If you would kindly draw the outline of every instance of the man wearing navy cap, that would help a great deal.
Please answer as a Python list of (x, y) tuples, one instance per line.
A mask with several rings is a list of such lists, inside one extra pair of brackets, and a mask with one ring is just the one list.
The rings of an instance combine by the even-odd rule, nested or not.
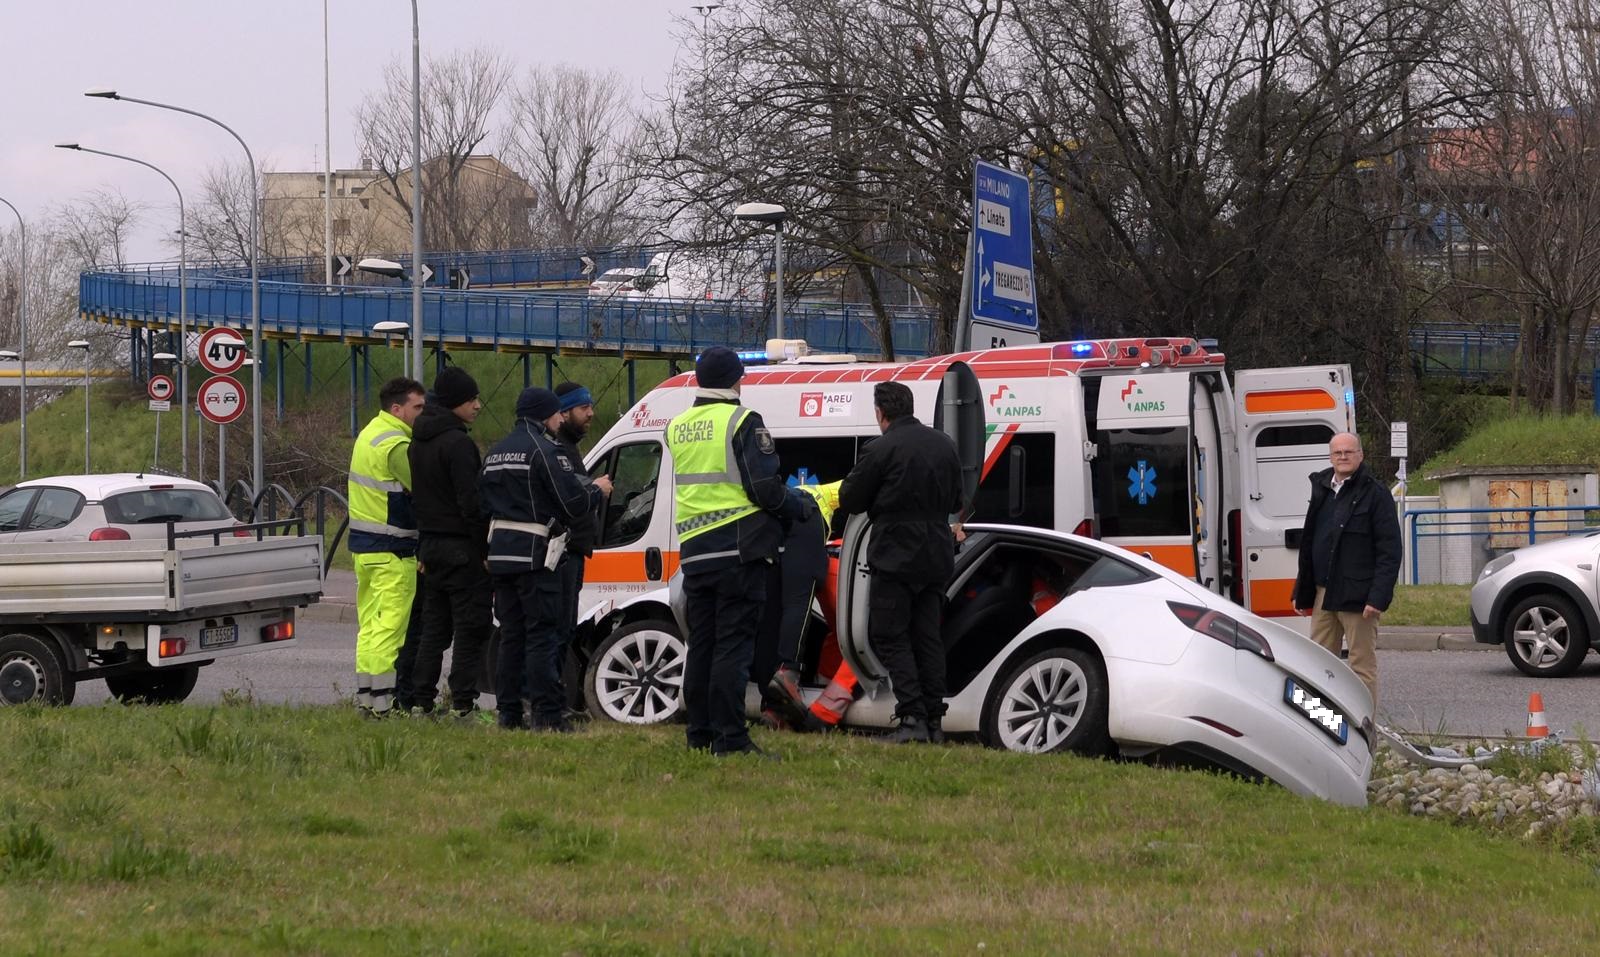
[[(564, 662), (575, 633), (586, 561), (600, 540), (599, 510), (588, 513), (571, 524), (567, 544), (567, 560), (561, 563), (562, 586), (567, 605), (562, 620), (565, 629), (561, 645), (560, 660)], [(591, 475), (585, 466), (579, 444), (586, 435), (594, 418), (593, 398), (588, 389), (579, 383), (568, 381), (556, 385), (554, 391), (560, 403), (561, 422), (554, 434), (575, 466), (577, 475), (585, 484), (591, 481)]]
[(706, 350), (696, 362), (695, 403), (668, 423), (665, 437), (675, 465), (675, 526), (679, 539), (688, 632), (683, 697), (688, 720), (687, 742), (690, 749), (706, 749), (719, 756), (744, 753), (766, 754), (750, 740), (744, 713), (744, 699), (766, 592), (768, 569), (777, 558), (783, 535), (782, 520), (804, 517), (807, 497), (785, 487), (773, 439), (758, 413), (739, 405), (739, 383), (745, 371), (736, 353), (720, 345)]

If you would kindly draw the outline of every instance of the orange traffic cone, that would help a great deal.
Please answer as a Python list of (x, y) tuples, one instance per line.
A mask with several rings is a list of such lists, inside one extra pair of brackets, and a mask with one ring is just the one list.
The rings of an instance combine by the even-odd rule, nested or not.
[(1528, 708), (1527, 728), (1526, 735), (1531, 738), (1543, 738), (1549, 736), (1549, 729), (1546, 723), (1541, 693), (1535, 692), (1530, 694)]

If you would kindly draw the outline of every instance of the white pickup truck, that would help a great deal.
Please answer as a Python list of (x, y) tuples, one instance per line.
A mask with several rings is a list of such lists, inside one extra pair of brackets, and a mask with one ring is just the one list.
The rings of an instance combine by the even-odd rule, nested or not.
[(13, 542), (0, 551), (0, 704), (29, 703), (70, 704), (78, 681), (102, 679), (117, 698), (157, 703), (182, 701), (193, 690), (200, 667), (219, 658), (294, 646), (296, 609), (318, 601), (322, 590), (322, 538), (313, 534), (258, 537), (258, 531), (282, 531), (281, 523), (180, 532), (170, 525), (161, 539)]

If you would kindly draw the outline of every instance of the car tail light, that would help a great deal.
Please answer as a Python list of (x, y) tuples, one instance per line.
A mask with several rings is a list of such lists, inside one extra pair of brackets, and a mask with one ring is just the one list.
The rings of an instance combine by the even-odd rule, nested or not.
[(159, 656), (163, 658), (183, 655), (186, 649), (186, 639), (179, 637), (162, 637), (159, 643)]
[(1072, 534), (1084, 537), (1093, 537), (1093, 533), (1092, 520), (1087, 518), (1079, 522), (1074, 528)]
[(254, 537), (252, 532), (248, 529), (241, 527), (236, 527), (233, 531), (233, 536), (237, 538), (249, 538)]
[(290, 639), (294, 638), (294, 622), (290, 620), (276, 623), (262, 627), (261, 632), (261, 638), (263, 642), (270, 642)]
[(101, 527), (91, 531), (88, 537), (88, 541), (122, 541), (131, 540), (131, 536), (126, 530), (115, 527)]
[(1270, 661), (1275, 659), (1269, 644), (1264, 636), (1223, 613), (1207, 607), (1168, 601), (1168, 606), (1177, 618), (1192, 630), (1210, 637), (1238, 650), (1248, 651)]

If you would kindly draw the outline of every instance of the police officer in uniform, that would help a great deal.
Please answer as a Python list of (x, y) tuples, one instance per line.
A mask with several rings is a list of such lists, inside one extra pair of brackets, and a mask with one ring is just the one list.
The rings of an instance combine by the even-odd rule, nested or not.
[(613, 486), (605, 475), (584, 482), (580, 467), (553, 434), (562, 418), (558, 397), (548, 389), (530, 388), (522, 392), (516, 407), (517, 421), (510, 434), (490, 448), (479, 483), (480, 495), (490, 516), (488, 565), (495, 582), (495, 608), (502, 628), (496, 687), (498, 722), (501, 728), (522, 728), (522, 696), (525, 685), (531, 694), (533, 730), (572, 731), (565, 718), (560, 673), (567, 604), (562, 585), (561, 563), (572, 560), (565, 552), (567, 530), (597, 510)]
[(412, 477), (408, 457), (413, 425), (424, 406), (424, 387), (415, 380), (399, 376), (382, 385), (379, 395), (380, 410), (355, 439), (350, 463), (347, 490), (349, 506), (349, 548), (353, 558), (357, 581), (356, 705), (368, 716), (384, 716), (390, 711), (395, 691), (395, 661), (406, 632), (416, 584), (418, 534), (410, 499)]
[[(567, 545), (568, 560), (561, 563), (562, 585), (567, 607), (563, 615), (564, 633), (559, 661), (564, 662), (576, 631), (586, 561), (592, 554), (599, 540), (599, 512), (595, 511), (571, 523)], [(556, 385), (554, 391), (560, 403), (561, 421), (554, 435), (567, 452), (581, 480), (588, 484), (591, 477), (584, 463), (579, 444), (587, 434), (595, 416), (592, 394), (586, 387), (576, 382), (567, 381)]]
[(740, 405), (738, 384), (745, 371), (736, 353), (724, 347), (711, 347), (696, 362), (697, 391), (694, 405), (668, 422), (666, 436), (675, 472), (675, 514), (689, 634), (683, 693), (688, 722), (687, 742), (690, 749), (708, 749), (714, 754), (763, 753), (749, 738), (744, 715), (744, 696), (766, 593), (769, 566), (776, 560), (783, 535), (782, 520), (800, 519), (806, 512), (800, 496), (786, 488), (773, 441), (759, 414)]

